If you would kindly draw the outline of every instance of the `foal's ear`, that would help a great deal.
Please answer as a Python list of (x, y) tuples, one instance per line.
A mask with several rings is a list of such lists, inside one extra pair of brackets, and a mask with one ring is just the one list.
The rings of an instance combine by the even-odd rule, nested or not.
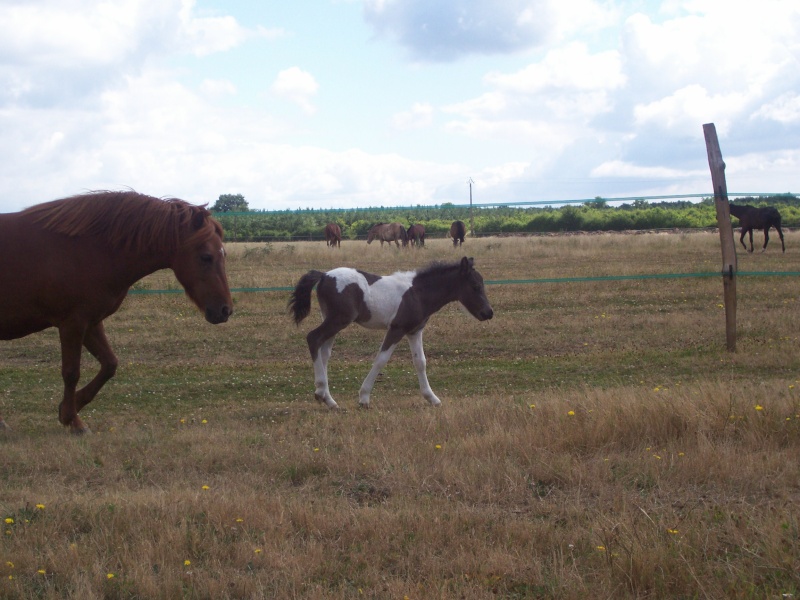
[(468, 274), (473, 268), (474, 262), (474, 258), (463, 257), (460, 264), (460, 271), (464, 274)]

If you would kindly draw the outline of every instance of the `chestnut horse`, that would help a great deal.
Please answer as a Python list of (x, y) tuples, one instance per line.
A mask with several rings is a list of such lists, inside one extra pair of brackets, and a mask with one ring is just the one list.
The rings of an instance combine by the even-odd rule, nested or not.
[(412, 224), (407, 231), (407, 235), (409, 242), (412, 246), (419, 247), (423, 247), (425, 240), (425, 230), (423, 225), (419, 224)]
[(325, 226), (324, 233), (326, 241), (326, 245), (330, 247), (340, 247), (341, 244), (342, 234), (340, 226), (336, 223), (329, 223)]
[(738, 218), (740, 222), (741, 229), (740, 242), (747, 251), (747, 246), (744, 241), (745, 234), (749, 233), (750, 248), (748, 252), (753, 253), (753, 229), (763, 229), (765, 238), (762, 253), (766, 250), (769, 239), (768, 231), (771, 227), (775, 227), (781, 240), (783, 253), (785, 250), (784, 238), (781, 227), (781, 216), (776, 207), (755, 207), (747, 205), (738, 205), (730, 203), (729, 208), (730, 214)]
[(387, 224), (379, 223), (370, 228), (368, 232), (367, 243), (370, 244), (374, 240), (379, 240), (382, 247), (384, 242), (394, 242), (399, 247), (401, 241), (404, 248), (408, 243), (408, 239), (405, 227), (399, 223), (396, 222)]
[[(0, 340), (17, 339), (53, 326), (59, 330), (62, 358), (63, 398), (59, 406), (59, 421), (77, 435), (90, 431), (77, 414), (115, 374), (118, 362), (105, 334), (103, 320), (118, 309), (133, 284), (150, 273), (165, 268), (171, 268), (189, 297), (204, 313), (206, 320), (213, 324), (225, 322), (232, 313), (232, 301), (226, 277), (222, 227), (204, 207), (194, 206), (177, 199), (162, 200), (130, 191), (118, 192), (98, 191), (33, 206), (18, 213), (0, 214), (0, 254), (4, 263), (0, 273)], [(82, 347), (100, 362), (100, 370), (88, 384), (78, 390)], [(7, 427), (0, 416), (0, 429)]]
[(366, 328), (387, 330), (379, 352), (368, 375), (360, 388), (359, 403), (361, 407), (369, 407), (371, 391), (378, 375), (390, 358), (398, 342), (406, 335), (410, 345), (412, 357), (422, 395), (432, 406), (439, 406), (441, 402), (431, 389), (427, 378), (422, 339), (423, 330), (429, 318), (448, 303), (458, 301), (478, 320), (482, 321), (493, 318), (493, 312), (485, 293), (483, 278), (474, 267), (474, 259), (465, 257), (460, 261), (448, 264), (435, 263), (420, 271), (400, 272), (384, 277), (345, 267), (331, 270), (325, 273), (313, 270), (301, 277), (292, 294), (289, 306), (297, 325), (310, 313), (312, 289), (317, 285), (317, 295), (324, 321), (306, 336), (314, 367), (315, 383), (315, 398), (332, 409), (339, 408), (329, 390), (327, 371), (335, 336), (354, 321)]
[(464, 222), (457, 220), (452, 223), (449, 233), (448, 237), (452, 238), (454, 247), (464, 243), (464, 240), (466, 232), (466, 228)]

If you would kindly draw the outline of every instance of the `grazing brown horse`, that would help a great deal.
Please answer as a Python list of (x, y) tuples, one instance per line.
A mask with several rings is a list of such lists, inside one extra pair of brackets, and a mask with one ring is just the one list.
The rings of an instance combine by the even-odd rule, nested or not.
[[(213, 324), (225, 322), (232, 313), (232, 301), (226, 277), (222, 227), (204, 207), (194, 206), (177, 199), (161, 200), (131, 191), (113, 192), (99, 191), (36, 205), (18, 213), (0, 214), (0, 253), (3, 262), (0, 271), (0, 340), (17, 339), (53, 326), (59, 330), (62, 358), (63, 398), (59, 407), (59, 421), (77, 435), (89, 430), (77, 414), (115, 374), (118, 361), (106, 338), (103, 321), (118, 309), (134, 283), (154, 271), (171, 268), (191, 300), (204, 312), (206, 320)], [(100, 362), (100, 370), (88, 384), (78, 390), (82, 347)], [(7, 427), (0, 416), (0, 429)]]
[(747, 251), (747, 247), (744, 241), (745, 234), (749, 232), (750, 248), (748, 252), (753, 252), (753, 229), (763, 229), (765, 238), (762, 253), (766, 250), (769, 239), (768, 231), (771, 227), (775, 227), (781, 240), (783, 253), (785, 250), (784, 238), (781, 227), (781, 216), (778, 210), (774, 207), (755, 207), (747, 205), (738, 205), (731, 203), (729, 206), (730, 214), (738, 218), (740, 222), (741, 229), (740, 242)]
[(425, 230), (423, 225), (419, 224), (412, 224), (407, 231), (407, 235), (409, 242), (412, 246), (419, 247), (424, 247), (425, 239)]
[(408, 239), (405, 227), (399, 223), (395, 222), (386, 224), (382, 223), (377, 224), (370, 228), (368, 232), (367, 243), (369, 244), (374, 240), (379, 240), (382, 247), (384, 242), (394, 242), (398, 248), (401, 241), (404, 248), (408, 243)]
[(310, 313), (312, 290), (316, 284), (318, 298), (324, 321), (306, 336), (314, 367), (315, 385), (315, 398), (330, 408), (339, 408), (329, 391), (327, 369), (335, 336), (353, 322), (370, 329), (387, 330), (382, 345), (370, 371), (359, 391), (359, 402), (362, 407), (369, 407), (371, 391), (378, 375), (390, 358), (396, 346), (404, 336), (408, 338), (422, 396), (433, 406), (439, 406), (441, 402), (431, 389), (426, 374), (426, 360), (423, 349), (422, 336), (423, 330), (431, 316), (450, 302), (458, 301), (478, 320), (482, 321), (493, 318), (493, 310), (485, 294), (483, 278), (474, 267), (474, 259), (465, 257), (460, 261), (447, 264), (435, 263), (420, 271), (400, 272), (384, 277), (345, 267), (325, 272), (311, 270), (300, 279), (290, 299), (289, 306), (297, 325)]
[(329, 223), (325, 226), (324, 233), (326, 241), (326, 245), (330, 247), (340, 247), (341, 244), (342, 234), (340, 226), (336, 223)]
[(464, 243), (464, 240), (466, 232), (466, 228), (464, 222), (457, 220), (452, 223), (449, 233), (448, 237), (452, 238), (454, 247)]

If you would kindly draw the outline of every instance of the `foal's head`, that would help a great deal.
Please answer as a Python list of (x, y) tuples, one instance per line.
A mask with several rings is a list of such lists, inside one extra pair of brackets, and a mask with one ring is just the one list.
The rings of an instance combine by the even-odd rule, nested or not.
[(483, 278), (479, 272), (474, 268), (474, 258), (463, 257), (459, 265), (459, 274), (458, 301), (476, 318), (481, 321), (487, 320), (493, 318), (493, 310), (486, 295)]

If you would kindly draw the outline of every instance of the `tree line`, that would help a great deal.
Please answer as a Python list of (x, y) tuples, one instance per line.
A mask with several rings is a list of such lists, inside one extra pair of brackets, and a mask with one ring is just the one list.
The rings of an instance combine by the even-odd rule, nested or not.
[[(716, 212), (713, 198), (706, 198), (698, 202), (684, 200), (651, 202), (642, 199), (612, 207), (602, 197), (576, 205), (533, 207), (470, 207), (448, 204), (401, 208), (318, 209), (274, 211), (248, 211), (246, 200), (240, 195), (223, 195), (211, 210), (224, 227), (227, 239), (233, 241), (266, 241), (299, 239), (324, 240), (323, 230), (326, 223), (335, 222), (341, 227), (344, 239), (365, 239), (370, 226), (380, 222), (400, 222), (406, 227), (416, 223), (424, 225), (428, 237), (445, 237), (453, 220), (463, 220), (476, 236), (517, 233), (545, 233), (579, 231), (613, 231), (659, 229), (685, 229), (717, 227)], [(776, 196), (735, 198), (733, 202), (758, 206), (775, 206), (781, 213), (784, 227), (800, 227), (800, 198), (791, 194)]]

